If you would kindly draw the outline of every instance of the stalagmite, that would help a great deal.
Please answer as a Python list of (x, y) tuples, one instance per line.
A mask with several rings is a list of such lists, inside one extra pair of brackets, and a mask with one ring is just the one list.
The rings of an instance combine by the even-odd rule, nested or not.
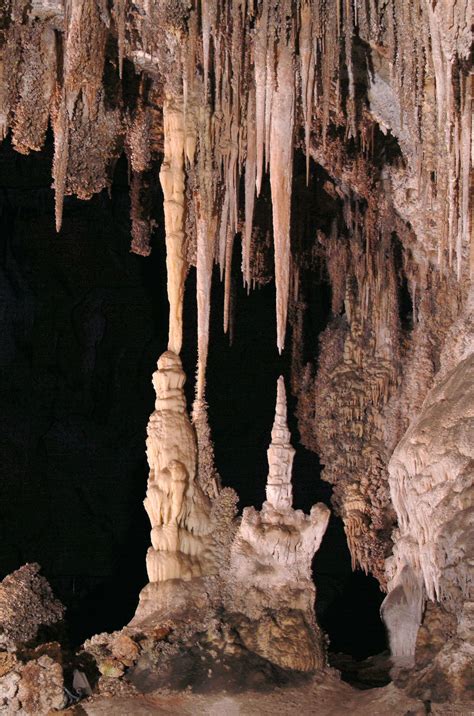
[(280, 376), (277, 385), (277, 395), (274, 424), (271, 435), (272, 440), (267, 452), (269, 468), (266, 491), (267, 502), (278, 512), (292, 507), (292, 468), (295, 451), (290, 442), (290, 433), (287, 426), (287, 411), (284, 379)]
[(244, 509), (242, 520), (231, 550), (230, 574), (231, 581), (228, 608), (243, 615), (237, 627), (240, 636), (247, 647), (283, 667), (304, 671), (310, 671), (324, 665), (324, 649), (314, 615), (315, 590), (311, 575), (312, 558), (319, 548), (329, 520), (330, 510), (321, 503), (313, 505), (309, 516), (292, 508), (291, 470), (295, 451), (289, 442), (290, 436), (286, 421), (286, 398), (283, 377), (278, 380), (275, 417), (268, 454), (269, 470), (267, 482), (267, 499), (259, 513), (253, 507)]
[(179, 354), (182, 346), (182, 318), (185, 276), (187, 268), (184, 253), (184, 224), (185, 182), (184, 167), (185, 133), (183, 111), (181, 101), (169, 96), (165, 99), (164, 112), (164, 157), (160, 172), (160, 181), (163, 190), (167, 257), (167, 279), (169, 310), (169, 334), (168, 347), (170, 351)]
[(162, 582), (171, 579), (192, 579), (212, 572), (213, 568), (209, 520), (210, 506), (208, 499), (196, 482), (196, 442), (194, 432), (187, 415), (183, 388), (185, 376), (178, 356), (170, 351), (161, 356), (158, 362), (158, 369), (152, 377), (157, 396), (155, 410), (148, 425), (147, 454), (150, 470), (145, 506), (152, 525), (152, 546), (147, 553), (147, 569), (150, 583)]

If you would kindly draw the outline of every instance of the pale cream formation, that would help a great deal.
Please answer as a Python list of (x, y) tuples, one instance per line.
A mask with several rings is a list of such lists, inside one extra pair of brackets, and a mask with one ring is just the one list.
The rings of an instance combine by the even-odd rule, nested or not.
[(319, 548), (329, 520), (330, 510), (321, 503), (314, 505), (309, 516), (292, 508), (291, 468), (295, 451), (289, 442), (290, 436), (286, 421), (286, 398), (283, 378), (279, 377), (276, 410), (271, 443), (268, 451), (269, 471), (267, 486), (267, 499), (260, 512), (251, 507), (244, 509), (242, 520), (231, 550), (228, 609), (245, 616), (238, 629), (246, 647), (283, 667), (306, 671), (322, 666), (324, 661), (324, 650), (314, 614), (315, 587), (312, 580), (311, 567), (313, 556)]
[(182, 343), (182, 319), (184, 288), (187, 267), (184, 254), (184, 237), (185, 181), (184, 164), (185, 142), (185, 127), (182, 104), (174, 98), (167, 96), (164, 103), (163, 113), (164, 117), (164, 157), (160, 172), (160, 180), (164, 197), (164, 204), (167, 264), (167, 281), (169, 308), (169, 334), (168, 349), (176, 354), (180, 354)]
[[(474, 658), (474, 634), (465, 629), (474, 608), (474, 578), (472, 568), (474, 557), (473, 509), (474, 501), (474, 354), (465, 337), (471, 335), (465, 323), (460, 334), (459, 363), (449, 371), (441, 370), (440, 377), (428, 394), (418, 418), (414, 420), (395, 450), (389, 464), (391, 497), (398, 516), (398, 529), (394, 532), (394, 555), (387, 560), (387, 569), (389, 593), (382, 607), (382, 614), (389, 631), (392, 654), (397, 662), (412, 662), (415, 656), (416, 639), (425, 599), (437, 602), (455, 614), (458, 621), (457, 634), (450, 642), (449, 638), (430, 668), (449, 674), (448, 683), (456, 683), (456, 674), (461, 675)], [(450, 343), (456, 340), (456, 330), (450, 337)]]
[(157, 371), (152, 376), (157, 397), (154, 411), (148, 423), (147, 454), (150, 469), (145, 507), (152, 526), (151, 537), (152, 545), (147, 552), (147, 571), (151, 583), (161, 582), (172, 579), (187, 580), (213, 572), (213, 557), (211, 545), (210, 502), (196, 482), (196, 443), (194, 431), (188, 417), (183, 389), (185, 378), (179, 357), (168, 350), (159, 358)]

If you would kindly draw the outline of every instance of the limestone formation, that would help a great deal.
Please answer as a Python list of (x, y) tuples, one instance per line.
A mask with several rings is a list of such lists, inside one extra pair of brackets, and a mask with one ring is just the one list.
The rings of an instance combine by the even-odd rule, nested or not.
[(442, 604), (455, 616), (456, 622), (451, 638), (446, 640), (425, 672), (413, 677), (417, 693), (431, 689), (439, 697), (460, 699), (468, 695), (472, 678), (473, 634), (469, 624), (472, 619), (473, 587), (472, 565), (474, 544), (472, 528), (474, 488), (473, 456), (474, 432), (474, 357), (472, 353), (459, 362), (429, 393), (418, 418), (411, 425), (394, 452), (389, 465), (391, 494), (400, 524), (394, 535), (394, 554), (387, 561), (389, 593), (384, 603), (382, 612), (390, 634), (392, 653), (396, 663), (400, 663), (401, 658), (414, 660), (418, 629), (422, 622), (423, 608), (426, 599)]
[(48, 655), (43, 655), (39, 659), (28, 662), (22, 671), (17, 697), (21, 705), (21, 712), (32, 716), (37, 715), (45, 715), (54, 710), (60, 710), (65, 706), (66, 700), (64, 689), (63, 674), (61, 664), (54, 662)]
[[(183, 283), (187, 268), (184, 247), (185, 213), (196, 212), (195, 238), (200, 245), (198, 301), (201, 305), (201, 362), (204, 371), (210, 288), (209, 270), (215, 257), (226, 276), (226, 326), (228, 317), (232, 247), (239, 225), (239, 180), (245, 175), (245, 232), (243, 250), (244, 280), (250, 286), (250, 257), (254, 240), (255, 195), (260, 195), (265, 169), (270, 171), (275, 259), (277, 345), (283, 349), (292, 272), (289, 235), (292, 186), (292, 157), (299, 126), (303, 131), (308, 176), (311, 155), (325, 167), (338, 161), (337, 152), (325, 150), (338, 142), (330, 128), (343, 127), (368, 158), (375, 131), (394, 136), (404, 157), (404, 167), (385, 160), (383, 196), (387, 196), (396, 214), (413, 227), (419, 241), (415, 250), (460, 282), (469, 272), (469, 161), (471, 88), (467, 70), (470, 49), (469, 0), (458, 0), (452, 10), (452, 22), (444, 23), (446, 1), (433, 7), (423, 0), (407, 6), (398, 0), (380, 6), (359, 2), (342, 5), (336, 13), (328, 0), (261, 2), (244, 6), (231, 0), (210, 9), (208, 2), (158, 4), (115, 2), (111, 11), (93, 0), (83, 0), (65, 12), (61, 4), (37, 1), (28, 6), (5, 6), (1, 35), (0, 116), (3, 137), (12, 126), (15, 146), (24, 153), (42, 147), (49, 117), (55, 133), (54, 181), (57, 198), (57, 222), (60, 227), (64, 193), (75, 193), (84, 198), (109, 186), (111, 169), (138, 115), (149, 118), (150, 164), (160, 162), (159, 153), (164, 152), (160, 175), (164, 190), (171, 316), (169, 348), (179, 353)], [(134, 220), (134, 249), (147, 252), (147, 216)], [(131, 91), (133, 67), (148, 78)], [(56, 43), (63, 47), (64, 61), (57, 69)], [(114, 87), (103, 88), (104, 77), (117, 76)], [(137, 171), (136, 154), (128, 153), (133, 172)], [(375, 222), (385, 223), (381, 211)]]
[(284, 667), (308, 672), (324, 665), (324, 649), (314, 614), (315, 590), (311, 574), (312, 559), (319, 547), (329, 519), (329, 509), (321, 503), (313, 506), (309, 516), (292, 508), (291, 473), (294, 449), (289, 442), (290, 437), (286, 422), (286, 398), (283, 377), (278, 382), (275, 420), (272, 432), (272, 441), (268, 451), (269, 469), (267, 484), (267, 499), (259, 513), (253, 508), (245, 508), (240, 526), (232, 547), (229, 573), (230, 587), (226, 609), (244, 616), (238, 627), (239, 634), (247, 648)]
[(293, 500), (291, 479), (292, 475), (292, 468), (295, 451), (290, 442), (290, 434), (287, 424), (287, 416), (286, 395), (284, 381), (280, 376), (277, 385), (277, 396), (275, 414), (275, 418), (271, 435), (271, 443), (267, 452), (269, 468), (266, 490), (267, 501), (278, 511), (284, 511), (292, 507)]
[(46, 638), (51, 635), (51, 630), (58, 627), (63, 618), (65, 610), (63, 606), (54, 596), (47, 580), (41, 575), (39, 565), (33, 563), (25, 565), (6, 577), (0, 584), (0, 714), (43, 716), (66, 705), (67, 699), (65, 695), (61, 648), (58, 642), (47, 642)]
[(180, 355), (182, 341), (182, 312), (186, 266), (184, 254), (184, 190), (185, 130), (184, 119), (182, 107), (174, 105), (171, 98), (167, 98), (164, 107), (164, 157), (160, 172), (160, 177), (164, 198), (165, 225), (167, 254), (167, 271), (168, 297), (170, 309), (169, 341), (168, 350)]
[(147, 429), (147, 456), (150, 469), (146, 497), (144, 504), (152, 526), (150, 547), (146, 559), (149, 583), (141, 592), (139, 606), (130, 626), (151, 629), (164, 623), (193, 622), (197, 631), (199, 624), (205, 625), (221, 602), (222, 576), (228, 568), (230, 549), (236, 528), (235, 524), (237, 496), (232, 488), (222, 488), (214, 465), (213, 448), (207, 421), (206, 406), (195, 403), (192, 424), (187, 414), (184, 390), (185, 376), (179, 356), (168, 350), (159, 358), (157, 371), (153, 375), (153, 383), (156, 393), (155, 410), (150, 417)]
[(194, 431), (187, 415), (183, 388), (185, 377), (179, 357), (170, 350), (159, 358), (157, 371), (152, 375), (156, 396), (155, 410), (150, 419), (147, 430), (147, 454), (150, 470), (145, 505), (152, 527), (151, 536), (152, 544), (147, 555), (147, 567), (150, 583), (157, 583), (172, 579), (190, 579), (212, 573), (213, 565), (210, 515), (210, 502), (196, 481), (196, 441)]

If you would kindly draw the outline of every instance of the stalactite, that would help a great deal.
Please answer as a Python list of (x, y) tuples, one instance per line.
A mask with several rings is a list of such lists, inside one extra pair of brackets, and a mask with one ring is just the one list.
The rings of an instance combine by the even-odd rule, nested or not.
[(196, 283), (198, 320), (198, 361), (196, 391), (196, 400), (204, 400), (207, 360), (209, 345), (209, 331), (211, 287), (212, 281), (213, 249), (212, 242), (212, 225), (203, 218), (198, 208), (198, 215), (196, 221), (197, 243)]
[[(292, 185), (293, 131), (295, 98), (294, 73), (294, 27), (291, 27), (287, 35), (282, 33), (277, 50), (276, 86), (272, 99), (271, 135), (270, 142), (270, 177), (272, 197), (273, 225), (274, 234), (277, 332), (277, 346), (280, 352), (284, 349), (288, 302), (290, 262), (290, 218)], [(292, 16), (288, 11), (287, 17)]]
[(102, 87), (107, 29), (95, 0), (78, 0), (70, 4), (70, 15), (66, 31), (64, 54), (64, 86), (66, 106), (69, 118), (72, 119), (77, 98), (82, 90), (84, 101), (86, 116), (93, 117), (96, 110), (96, 101), (99, 91)]
[[(352, 235), (349, 241), (340, 235), (337, 226), (333, 224), (330, 237), (318, 236), (325, 249), (332, 290), (333, 321), (321, 336), (320, 362), (317, 377), (312, 390), (313, 402), (308, 397), (308, 385), (299, 408), (301, 425), (314, 413), (313, 433), (307, 427), (303, 432), (303, 440), (317, 448), (325, 463), (324, 478), (334, 485), (334, 504), (342, 516), (352, 559), (353, 568), (359, 567), (376, 575), (380, 583), (384, 585), (384, 557), (390, 537), (390, 507), (388, 493), (387, 458), (401, 429), (397, 420), (389, 422), (393, 437), (382, 433), (383, 422), (387, 417), (389, 399), (396, 389), (400, 368), (398, 306), (397, 290), (390, 244), (387, 238), (378, 240), (367, 255), (366, 232), (371, 230), (373, 219), (368, 209), (362, 214), (357, 208), (357, 203), (346, 200), (346, 223)], [(341, 292), (344, 285), (344, 320), (339, 317)]]
[(349, 92), (346, 105), (347, 119), (347, 129), (349, 137), (357, 137), (356, 121), (355, 88), (355, 83), (353, 61), (353, 48), (352, 44), (354, 29), (353, 4), (352, 0), (344, 0), (344, 24), (345, 46), (345, 58), (348, 76)]
[[(56, 111), (56, 119), (53, 123), (55, 134), (55, 156), (53, 170), (56, 204), (56, 231), (61, 229), (63, 200), (68, 184), (69, 163), (73, 152), (69, 128), (74, 119), (89, 136), (91, 123), (95, 123), (99, 112), (100, 101), (99, 96), (102, 86), (107, 29), (94, 0), (80, 0), (67, 7), (64, 49), (63, 87), (58, 99), (60, 106)], [(86, 198), (104, 186), (104, 166), (102, 170), (102, 177), (97, 177), (96, 186), (84, 187), (82, 193)], [(78, 109), (76, 103), (82, 91), (83, 105)], [(82, 141), (77, 144), (80, 153), (83, 149)]]
[(3, 140), (7, 135), (12, 123), (14, 107), (17, 99), (18, 91), (17, 86), (19, 81), (18, 70), (21, 57), (21, 53), (18, 50), (21, 40), (21, 30), (14, 24), (7, 35), (3, 40), (2, 46), (0, 50), (0, 139)]
[(132, 171), (130, 183), (130, 200), (131, 230), (132, 238), (131, 247), (131, 251), (136, 254), (143, 256), (149, 256), (151, 252), (151, 247), (150, 243), (152, 231), (154, 227), (154, 223), (145, 209), (142, 194), (147, 188), (143, 173)]
[(314, 29), (312, 23), (312, 6), (309, 0), (304, 0), (301, 5), (300, 10), (299, 53), (301, 68), (301, 92), (304, 120), (305, 143), (306, 165), (306, 182), (309, 183), (310, 149), (310, 134), (313, 104), (315, 73), (314, 40)]
[(244, 283), (250, 290), (250, 250), (252, 237), (253, 219), (255, 200), (255, 187), (257, 163), (256, 150), (257, 146), (256, 141), (256, 121), (255, 117), (256, 107), (255, 90), (252, 88), (249, 95), (249, 100), (247, 114), (247, 153), (245, 167), (245, 225), (243, 234), (242, 249), (242, 271), (244, 279)]
[(209, 327), (211, 303), (212, 272), (216, 249), (216, 239), (218, 234), (217, 187), (212, 140), (212, 116), (208, 106), (199, 107), (196, 117), (198, 142), (197, 160), (194, 172), (196, 185), (193, 198), (196, 229), (196, 292), (198, 335), (198, 359), (196, 389), (196, 401), (203, 401), (205, 394), (206, 370), (209, 345)]
[(201, 10), (202, 32), (203, 54), (204, 88), (204, 99), (207, 100), (208, 94), (209, 68), (210, 47), (211, 33), (210, 6), (209, 0), (201, 0)]
[(255, 123), (256, 145), (256, 188), (257, 196), (260, 195), (264, 162), (266, 103), (267, 71), (267, 43), (269, 12), (269, 0), (263, 0), (261, 12), (257, 19), (254, 57), (255, 69)]
[(165, 229), (166, 234), (168, 299), (170, 308), (169, 317), (169, 337), (168, 348), (178, 355), (181, 351), (182, 339), (182, 315), (185, 277), (187, 269), (184, 254), (184, 203), (185, 181), (184, 168), (185, 132), (183, 112), (181, 100), (168, 96), (165, 101), (164, 110), (164, 128), (165, 146), (164, 157), (160, 172), (160, 180), (164, 197)]
[(124, 135), (123, 117), (120, 108), (107, 108), (104, 91), (100, 90), (95, 99), (94, 107), (88, 109), (82, 95), (76, 101), (72, 118), (68, 119), (69, 128), (67, 173), (65, 190), (67, 194), (74, 194), (83, 199), (89, 199), (92, 195), (110, 187), (112, 182), (111, 169), (114, 161), (118, 159), (123, 145)]
[(120, 80), (122, 79), (124, 58), (125, 56), (125, 41), (126, 19), (126, 12), (127, 0), (114, 0), (113, 5), (113, 9), (112, 11), (114, 16), (117, 32), (118, 58), (118, 67)]
[(45, 141), (56, 78), (56, 40), (53, 28), (34, 25), (25, 28), (22, 34), (22, 57), (19, 70), (20, 74), (20, 80), (18, 88), (18, 101), (16, 105), (13, 126), (13, 144), (17, 150), (25, 154), (32, 150), (39, 151), (42, 147)]
[(56, 232), (60, 231), (62, 223), (63, 205), (65, 193), (69, 148), (69, 125), (65, 101), (63, 91), (56, 98), (56, 106), (52, 114), (52, 122), (54, 134), (54, 156), (52, 173), (55, 196), (55, 220)]
[(337, 222), (334, 220), (330, 236), (327, 239), (323, 233), (319, 234), (319, 239), (325, 247), (327, 266), (331, 287), (332, 294), (331, 301), (331, 308), (333, 315), (338, 315), (343, 307), (344, 299), (346, 291), (346, 281), (348, 266), (348, 256), (347, 245), (344, 239), (338, 236), (338, 229)]
[(226, 249), (225, 272), (224, 295), (224, 308), (223, 325), (224, 333), (228, 334), (230, 322), (230, 313), (232, 278), (232, 259), (234, 239), (234, 234), (229, 227), (227, 234)]
[(143, 172), (149, 169), (152, 160), (150, 135), (151, 125), (151, 119), (150, 114), (142, 99), (138, 106), (136, 111), (130, 122), (127, 132), (125, 142), (131, 168), (135, 172)]
[(265, 123), (264, 130), (264, 163), (265, 171), (268, 171), (270, 159), (271, 132), (273, 108), (273, 97), (276, 81), (276, 73), (277, 51), (276, 47), (277, 39), (277, 28), (278, 20), (275, 7), (270, 2), (266, 46), (266, 71), (265, 75), (266, 79), (265, 90), (265, 112), (264, 119)]

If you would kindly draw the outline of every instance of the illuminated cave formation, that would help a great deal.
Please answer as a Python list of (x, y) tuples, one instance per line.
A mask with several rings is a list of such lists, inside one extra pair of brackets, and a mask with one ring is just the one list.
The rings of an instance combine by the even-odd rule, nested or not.
[[(88, 714), (108, 696), (110, 713), (132, 713), (137, 693), (151, 690), (164, 708), (169, 689), (180, 694), (175, 713), (282, 713), (313, 713), (322, 682), (334, 709), (339, 698), (355, 713), (435, 712), (446, 700), (467, 710), (472, 700), (473, 429), (472, 146), (471, 0), (160, 0), (155, 2), (83, 0), (7, 0), (0, 9), (0, 160), (2, 221), (0, 387), (4, 413), (4, 471), (2, 575), (13, 573), (0, 584), (0, 712), (44, 713), (82, 698)], [(321, 565), (342, 561), (346, 543), (353, 572), (378, 588), (391, 655), (384, 658), (386, 686), (363, 703), (349, 685), (339, 685), (328, 664), (345, 668), (328, 615), (337, 599), (318, 574)], [(61, 609), (38, 571), (37, 561), (79, 621), (98, 574), (96, 602), (110, 621), (77, 630), (86, 643), (62, 670), (59, 645)], [(26, 638), (20, 626), (29, 604), (38, 604)], [(100, 576), (110, 578), (109, 590), (100, 596)], [(84, 577), (84, 597), (75, 589), (78, 575)], [(345, 545), (334, 536), (340, 524)]]

